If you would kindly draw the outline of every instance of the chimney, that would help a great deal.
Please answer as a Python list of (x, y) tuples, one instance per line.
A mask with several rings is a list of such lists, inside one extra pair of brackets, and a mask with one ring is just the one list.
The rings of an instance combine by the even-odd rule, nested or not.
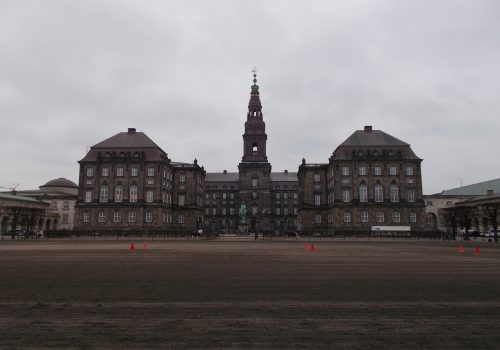
[(135, 134), (136, 133), (136, 129), (134, 128), (128, 128), (128, 134)]
[(493, 190), (487, 190), (487, 196), (493, 196), (494, 192)]
[(284, 173), (287, 174), (288, 174), (288, 170), (284, 170)]
[(364, 131), (367, 132), (371, 132), (372, 130), (372, 126), (371, 125), (369, 126), (364, 126)]
[(227, 170), (223, 170), (223, 174), (227, 174)]

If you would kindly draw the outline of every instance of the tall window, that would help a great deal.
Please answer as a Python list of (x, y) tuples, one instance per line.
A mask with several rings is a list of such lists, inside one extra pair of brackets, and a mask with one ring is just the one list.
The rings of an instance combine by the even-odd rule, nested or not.
[(105, 177), (109, 176), (109, 169), (108, 167), (104, 167), (103, 169), (102, 167), (102, 176)]
[(374, 174), (375, 176), (379, 176), (382, 175), (382, 170), (380, 166), (375, 166), (374, 169)]
[(365, 176), (366, 174), (366, 166), (364, 165), (360, 165), (358, 169), (359, 169), (359, 175), (361, 176)]
[(178, 217), (178, 222), (179, 224), (183, 224), (184, 222), (184, 215), (180, 214)]
[(186, 178), (185, 174), (180, 174), (179, 177), (179, 181), (180, 183), (184, 183), (186, 182)]
[(152, 190), (148, 190), (147, 192), (146, 190), (146, 202), (151, 203), (153, 202), (154, 198), (154, 192)]
[(315, 224), (321, 224), (321, 214), (316, 214), (314, 220)]
[(395, 166), (390, 166), (389, 169), (389, 174), (390, 176), (394, 176), (397, 175), (397, 167)]
[(368, 202), (368, 189), (367, 185), (363, 184), (359, 186), (359, 201), (362, 202)]
[(90, 213), (88, 212), (84, 212), (83, 217), (83, 222), (86, 223), (90, 222)]
[(390, 186), (390, 201), (393, 202), (399, 202), (398, 186), (394, 184)]
[(56, 210), (58, 209), (58, 205), (57, 201), (52, 201), (50, 205), (50, 209), (52, 210)]
[(222, 209), (222, 215), (226, 215), (226, 209), (224, 206)]
[(93, 175), (93, 168), (90, 167), (86, 169), (86, 176), (88, 177), (92, 177)]
[(134, 211), (129, 211), (128, 220), (128, 221), (132, 223), (136, 222), (136, 212)]
[(361, 222), (365, 223), (368, 222), (368, 213), (367, 211), (363, 211), (362, 213), (361, 211)]
[(417, 219), (416, 221), (416, 213), (413, 212), (409, 214), (409, 219), (410, 223), (416, 223)]
[(345, 189), (343, 190), (342, 191), (342, 201), (345, 202), (350, 202), (350, 191), (349, 189)]
[(412, 166), (407, 166), (406, 169), (406, 174), (407, 176), (411, 176), (414, 175), (413, 168)]
[(257, 192), (253, 191), (255, 192), (252, 192), (252, 199), (257, 199)]
[(375, 202), (383, 202), (383, 190), (382, 185), (378, 184), (376, 186), (375, 184), (374, 192)]
[(276, 207), (276, 215), (281, 215), (281, 208), (280, 207)]
[(341, 168), (342, 174), (342, 176), (349, 176), (349, 167), (345, 166)]
[(90, 203), (92, 200), (92, 191), (86, 191), (85, 194), (85, 203)]
[(314, 205), (318, 206), (321, 205), (321, 195), (319, 194), (315, 194), (314, 197)]
[(254, 178), (251, 179), (251, 181), (252, 187), (257, 187), (258, 185), (258, 179), (254, 177)]
[(64, 200), (63, 203), (63, 209), (65, 210), (69, 210), (69, 202), (66, 200)]
[(413, 189), (409, 189), (407, 193), (407, 198), (408, 202), (415, 202), (415, 190)]
[(68, 223), (69, 215), (66, 213), (62, 215), (62, 223), (68, 224), (66, 223)]
[(283, 209), (283, 213), (284, 215), (288, 215), (288, 207), (284, 207)]
[(137, 177), (138, 175), (138, 168), (136, 167), (132, 167), (131, 170), (131, 176), (133, 177)]
[(378, 212), (377, 211), (376, 216), (377, 223), (383, 223), (384, 221), (384, 212)]
[(210, 210), (207, 206), (207, 208), (205, 208), (205, 213), (207, 216), (210, 215)]
[(133, 203), (137, 202), (138, 198), (138, 187), (135, 185), (131, 185), (130, 188), (129, 200), (132, 204)]
[(121, 222), (121, 212), (117, 211), (118, 212), (114, 212), (113, 218), (113, 222), (117, 223)]
[(344, 224), (345, 223), (350, 223), (351, 219), (351, 216), (349, 212), (344, 212), (343, 217)]
[(118, 177), (122, 177), (124, 173), (124, 168), (122, 167), (118, 167), (116, 170), (116, 176)]
[(102, 185), (100, 191), (100, 202), (108, 202), (108, 192), (109, 194), (108, 186), (106, 185)]
[(152, 218), (152, 212), (148, 212), (150, 211), (146, 212), (145, 216), (145, 220), (147, 223), (151, 223), (153, 221)]
[(252, 215), (255, 215), (253, 216), (257, 215), (258, 211), (258, 208), (255, 206), (254, 205), (251, 209)]
[(156, 170), (152, 167), (148, 167), (147, 170), (147, 176), (149, 177), (153, 177), (154, 175), (154, 170)]
[(121, 185), (117, 185), (115, 188), (115, 202), (119, 203), (123, 201), (123, 186)]
[(230, 207), (229, 210), (230, 215), (234, 215), (235, 210), (234, 209), (233, 207)]
[(392, 219), (393, 223), (400, 223), (400, 212), (393, 212), (392, 215)]
[(316, 182), (320, 182), (320, 175), (319, 173), (315, 173), (313, 176), (313, 181)]
[(103, 223), (106, 221), (106, 213), (103, 211), (99, 211), (98, 216), (98, 222)]
[(178, 202), (179, 206), (184, 206), (185, 204), (185, 195), (183, 194), (179, 194), (178, 197)]

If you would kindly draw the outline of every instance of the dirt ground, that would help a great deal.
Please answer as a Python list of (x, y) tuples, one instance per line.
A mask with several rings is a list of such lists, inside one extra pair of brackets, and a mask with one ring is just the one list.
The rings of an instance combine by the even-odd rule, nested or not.
[(473, 253), (477, 244), (464, 243), (465, 253), (458, 253), (459, 243), (408, 241), (342, 241), (314, 242), (314, 251), (303, 241), (149, 241), (144, 250), (142, 241), (135, 241), (136, 251), (130, 252), (130, 242), (0, 241), (0, 348), (5, 349), (86, 349), (149, 349), (153, 348), (172, 349), (343, 349), (500, 349), (500, 244), (480, 243), (480, 254)]

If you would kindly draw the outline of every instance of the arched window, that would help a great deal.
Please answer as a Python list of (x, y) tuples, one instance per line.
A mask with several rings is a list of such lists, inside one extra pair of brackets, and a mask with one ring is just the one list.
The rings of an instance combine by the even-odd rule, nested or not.
[(368, 202), (368, 188), (366, 184), (361, 184), (359, 187), (359, 201), (362, 202)]
[(257, 143), (254, 142), (252, 146), (252, 153), (254, 156), (257, 155), (258, 151)]
[(107, 185), (102, 185), (100, 191), (100, 202), (108, 202), (108, 198), (109, 190)]
[(374, 194), (375, 202), (383, 202), (383, 189), (382, 185), (378, 184), (374, 186)]
[(121, 185), (117, 185), (115, 188), (115, 202), (117, 202), (118, 203), (123, 201), (123, 186)]
[(138, 198), (138, 189), (137, 185), (131, 185), (130, 187), (129, 202), (133, 203), (137, 202)]
[(392, 184), (390, 187), (390, 198), (391, 202), (399, 202), (398, 186), (396, 184)]

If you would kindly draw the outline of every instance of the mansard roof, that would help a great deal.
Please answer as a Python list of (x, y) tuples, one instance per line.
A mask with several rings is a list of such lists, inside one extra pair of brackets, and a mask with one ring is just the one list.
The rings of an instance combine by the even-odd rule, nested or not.
[(298, 182), (298, 179), (297, 172), (290, 172), (287, 171), (283, 172), (271, 172), (270, 178), (272, 182)]
[(364, 152), (376, 150), (377, 152), (385, 150), (394, 152), (395, 156), (405, 160), (422, 160), (415, 155), (409, 144), (398, 139), (380, 130), (373, 130), (371, 126), (365, 126), (364, 130), (357, 130), (336, 148), (332, 155), (333, 160), (345, 160), (353, 158), (353, 154), (357, 155), (360, 150), (366, 157), (369, 154)]
[(239, 173), (237, 172), (231, 172), (223, 171), (225, 172), (211, 173), (207, 172), (206, 175), (205, 179), (205, 183), (210, 182), (238, 182), (239, 180)]

